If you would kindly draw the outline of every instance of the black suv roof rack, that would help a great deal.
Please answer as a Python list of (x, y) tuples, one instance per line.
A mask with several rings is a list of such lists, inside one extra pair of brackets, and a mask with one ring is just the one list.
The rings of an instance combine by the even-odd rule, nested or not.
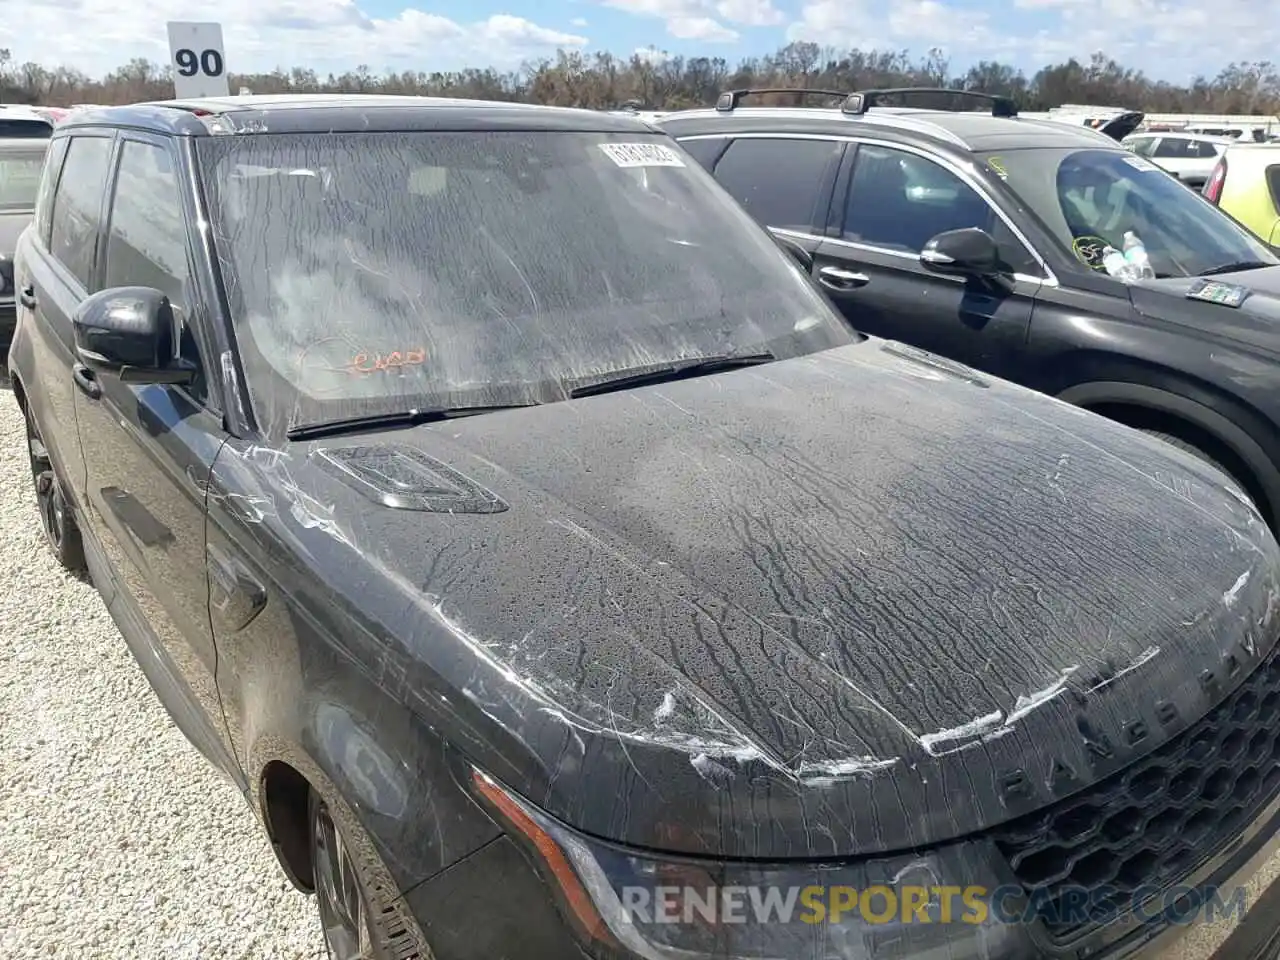
[(726, 91), (721, 93), (718, 98), (715, 109), (721, 112), (732, 112), (744, 97), (770, 94), (782, 94), (832, 97), (844, 100), (848, 95), (847, 91), (836, 91), (808, 88), (751, 88)]
[(995, 117), (1012, 118), (1018, 115), (1017, 105), (1011, 98), (962, 89), (919, 87), (909, 88), (888, 88), (850, 93), (844, 100), (841, 106), (842, 113), (853, 115), (861, 115), (884, 100), (907, 96), (930, 95), (935, 96), (944, 95), (983, 101), (991, 104), (991, 115)]

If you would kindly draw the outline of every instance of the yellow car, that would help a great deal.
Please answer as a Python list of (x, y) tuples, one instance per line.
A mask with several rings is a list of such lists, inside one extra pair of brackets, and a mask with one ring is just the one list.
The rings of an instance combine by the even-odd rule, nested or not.
[(1238, 143), (1230, 146), (1218, 162), (1202, 190), (1203, 195), (1272, 246), (1280, 245), (1280, 143)]

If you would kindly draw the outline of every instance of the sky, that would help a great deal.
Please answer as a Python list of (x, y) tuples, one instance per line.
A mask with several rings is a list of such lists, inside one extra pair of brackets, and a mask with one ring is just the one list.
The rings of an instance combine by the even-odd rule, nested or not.
[(834, 47), (908, 51), (921, 56), (932, 46), (944, 48), (957, 72), (979, 59), (996, 59), (1031, 71), (1071, 56), (1087, 58), (1098, 49), (1159, 79), (1183, 83), (1198, 72), (1212, 76), (1230, 61), (1280, 58), (1280, 17), (1264, 15), (1265, 0), (221, 0), (216, 5), (189, 0), (0, 0), (0, 48), (9, 48), (14, 61), (71, 66), (99, 76), (134, 57), (168, 61), (167, 20), (219, 21), (223, 26), (227, 67), (235, 73), (305, 65), (322, 74), (366, 65), (372, 70), (451, 70), (466, 67), (518, 68), (522, 63), (553, 55), (557, 48), (648, 55), (720, 56), (730, 60), (771, 52), (793, 39)]

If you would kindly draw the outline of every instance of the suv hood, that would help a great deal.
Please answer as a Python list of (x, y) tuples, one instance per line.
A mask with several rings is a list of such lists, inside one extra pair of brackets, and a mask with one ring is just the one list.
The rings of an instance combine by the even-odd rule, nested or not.
[(1131, 301), (1138, 312), (1165, 322), (1185, 324), (1197, 331), (1251, 346), (1280, 356), (1280, 265), (1212, 276), (1208, 279), (1247, 288), (1251, 293), (1238, 309), (1186, 298), (1198, 277), (1184, 277), (1142, 281), (1129, 286)]
[[(360, 624), (339, 632), (378, 638), (356, 653), (473, 762), (555, 816), (587, 833), (633, 845), (707, 855), (782, 859), (867, 853), (939, 843), (1000, 822), (1105, 776), (1194, 722), (1271, 648), (1280, 593), (1280, 552), (1261, 520), (1211, 469), (1163, 444), (1075, 408), (896, 344), (875, 341), (753, 369), (342, 441), (320, 441), (269, 457), (238, 455), (276, 507), (269, 518)], [(1246, 670), (1210, 684), (1229, 655)], [(1020, 770), (1027, 795), (1008, 787)]]

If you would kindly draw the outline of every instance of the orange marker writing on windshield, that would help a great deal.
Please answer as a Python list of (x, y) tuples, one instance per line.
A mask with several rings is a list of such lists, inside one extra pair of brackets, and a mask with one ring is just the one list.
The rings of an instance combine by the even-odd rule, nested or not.
[(365, 374), (407, 366), (425, 364), (426, 352), (422, 347), (405, 351), (393, 351), (385, 355), (375, 354), (371, 355), (364, 352), (358, 353), (351, 362), (349, 369), (353, 372)]

